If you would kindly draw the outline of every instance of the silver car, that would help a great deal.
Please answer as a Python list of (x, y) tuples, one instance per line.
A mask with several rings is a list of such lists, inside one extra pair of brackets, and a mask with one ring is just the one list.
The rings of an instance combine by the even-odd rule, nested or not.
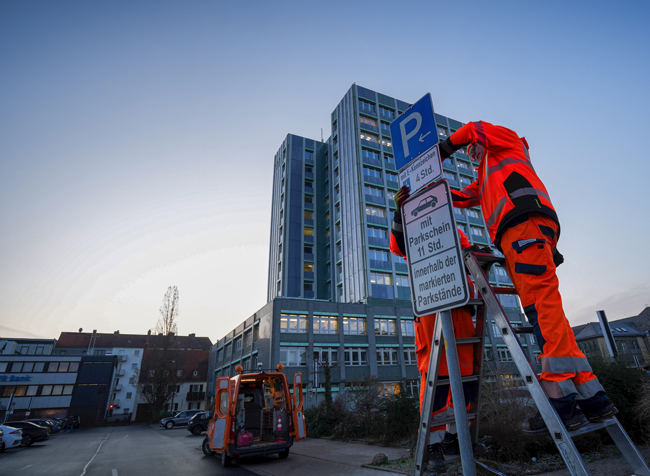
[(191, 410), (183, 411), (178, 413), (172, 417), (168, 417), (163, 419), (159, 421), (159, 426), (163, 427), (167, 429), (171, 429), (175, 426), (186, 426), (192, 416), (193, 416), (197, 413), (203, 412), (205, 410), (200, 410)]

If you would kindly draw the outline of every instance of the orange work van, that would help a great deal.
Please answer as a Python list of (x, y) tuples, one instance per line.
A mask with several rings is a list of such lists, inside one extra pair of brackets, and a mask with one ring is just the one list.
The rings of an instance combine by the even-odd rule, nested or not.
[(207, 434), (202, 446), (203, 452), (207, 457), (220, 453), (222, 466), (229, 466), (233, 458), (264, 455), (277, 453), (282, 458), (286, 458), (293, 443), (306, 437), (305, 421), (303, 411), (302, 375), (298, 373), (294, 374), (293, 395), (290, 391), (286, 375), (280, 371), (284, 368), (280, 364), (277, 372), (241, 373), (233, 378), (219, 377), (216, 383), (215, 410), (207, 428)]

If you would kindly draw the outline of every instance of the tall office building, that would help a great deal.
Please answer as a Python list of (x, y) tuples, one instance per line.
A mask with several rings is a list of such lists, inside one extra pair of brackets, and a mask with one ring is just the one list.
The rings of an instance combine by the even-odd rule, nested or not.
[[(411, 300), (405, 261), (389, 252), (390, 228), (394, 211), (393, 198), (399, 187), (389, 127), (390, 123), (411, 104), (353, 84), (331, 115), (331, 136), (325, 143), (289, 134), (275, 156), (269, 268), (268, 302), (277, 297), (315, 298), (345, 303), (375, 303), (377, 299)], [(443, 173), (453, 189), (463, 188), (475, 179), (477, 164), (461, 150), (443, 163)], [(472, 243), (489, 244), (488, 234), (479, 208), (455, 209), (458, 226), (463, 229)], [(461, 122), (435, 114), (441, 141), (462, 126)], [(505, 270), (498, 268), (492, 278), (502, 284), (511, 283)]]

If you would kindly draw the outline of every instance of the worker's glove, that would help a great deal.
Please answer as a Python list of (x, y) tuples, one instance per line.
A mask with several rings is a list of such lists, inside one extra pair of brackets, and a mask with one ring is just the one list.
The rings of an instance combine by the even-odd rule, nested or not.
[(556, 267), (560, 266), (564, 261), (564, 258), (562, 254), (556, 249), (555, 250), (553, 256), (553, 261)]
[(396, 208), (396, 215), (401, 217), (401, 207), (404, 202), (408, 199), (410, 195), (408, 186), (404, 185), (400, 189), (394, 196), (394, 200)]

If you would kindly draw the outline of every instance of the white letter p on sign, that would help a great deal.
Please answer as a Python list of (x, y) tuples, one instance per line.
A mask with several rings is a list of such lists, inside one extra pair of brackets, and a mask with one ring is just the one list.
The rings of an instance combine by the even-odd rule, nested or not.
[[(404, 120), (400, 123), (400, 127), (403, 147), (404, 151), (404, 156), (407, 157), (409, 156), (408, 140), (417, 134), (421, 126), (422, 122), (422, 118), (421, 114), (417, 112), (413, 112)], [(416, 122), (416, 126), (410, 133), (406, 134), (406, 130), (405, 124), (414, 119)]]

